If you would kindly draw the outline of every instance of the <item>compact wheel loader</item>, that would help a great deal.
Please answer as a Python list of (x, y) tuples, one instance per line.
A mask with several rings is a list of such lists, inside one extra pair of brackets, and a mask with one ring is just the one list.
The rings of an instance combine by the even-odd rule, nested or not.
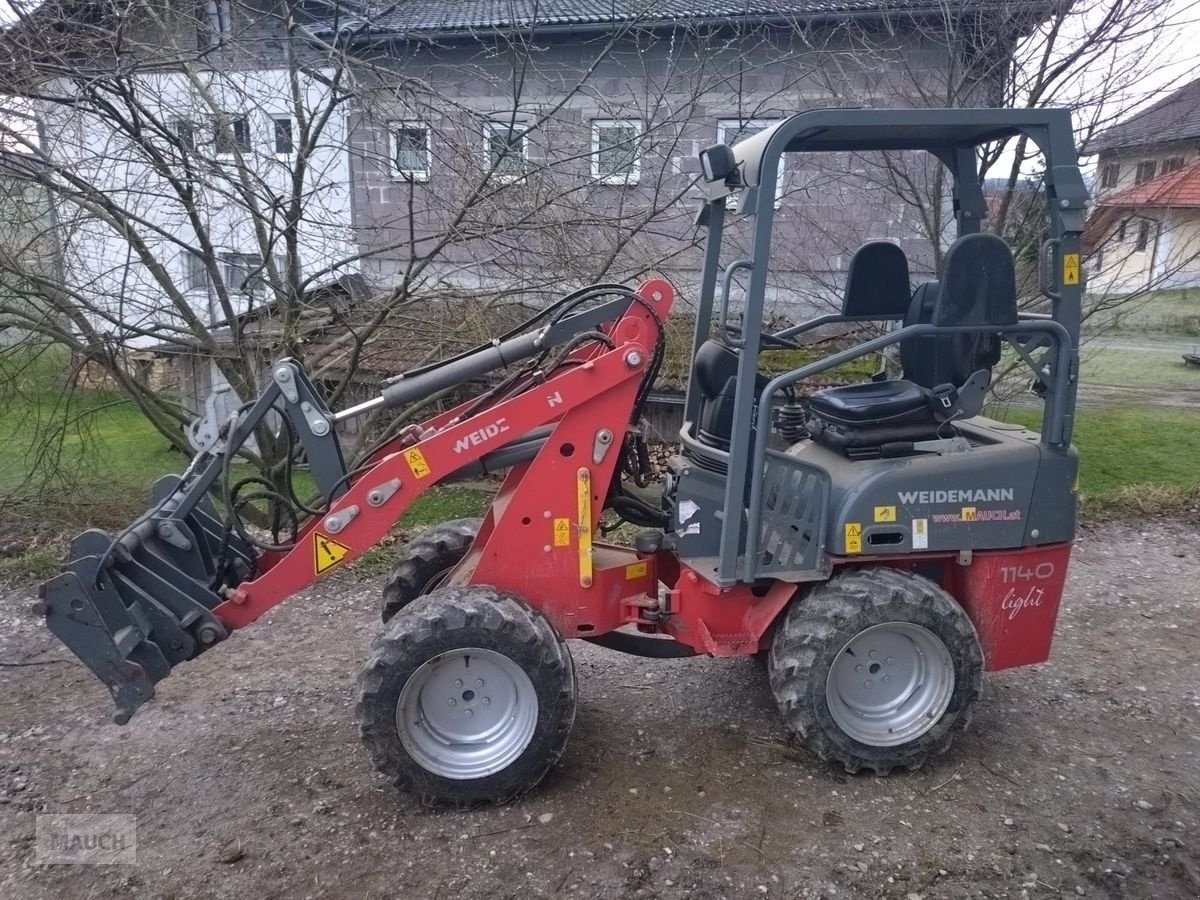
[[(700, 153), (704, 201), (699, 221), (707, 233), (683, 426), (659, 496), (649, 500), (626, 485), (646, 470), (638, 420), (664, 351), (664, 323), (675, 295), (666, 281), (595, 285), (572, 293), (484, 347), (402, 375), (369, 402), (335, 413), (294, 360), (275, 362), (267, 389), (224, 422), (208, 416), (191, 430), (198, 454), (184, 473), (158, 482), (148, 512), (118, 535), (89, 531), (75, 539), (66, 571), (42, 586), (46, 624), (108, 687), (124, 724), (176, 667), (221, 644), (273, 607), (376, 545), (420, 493), (451, 480), (505, 473), (486, 516), (437, 525), (408, 544), (383, 587), (383, 628), (358, 679), (360, 734), (378, 771), (425, 801), (465, 805), (511, 798), (535, 785), (562, 754), (575, 716), (577, 684), (568, 639), (650, 657), (765, 655), (769, 681), (787, 730), (820, 757), (853, 772), (916, 769), (948, 748), (980, 696), (983, 672), (1047, 660), (1075, 529), (1077, 453), (1070, 443), (1075, 402), (1080, 314), (1080, 241), (1086, 199), (1066, 110), (824, 110), (801, 112), (734, 146), (714, 145)], [(896, 243), (869, 241), (850, 260), (841, 311), (771, 333), (762, 324), (780, 159), (785, 154), (880, 150), (925, 151), (941, 162), (952, 182), (957, 238), (946, 251), (940, 277), (912, 288), (908, 260)], [(1046, 313), (1018, 309), (1013, 256), (1003, 240), (980, 229), (987, 210), (975, 160), (978, 145), (1022, 135), (1045, 155), (1049, 234), (1039, 258)], [(337, 423), (374, 410), (402, 407), (501, 368), (485, 392), (404, 430), (349, 469), (339, 444)], [(321, 496), (305, 503), (267, 480), (234, 479), (233, 463), (243, 445), (270, 423), (284, 423)], [(979, 415), (1002, 351), (1008, 364), (1027, 366), (1045, 409), (1040, 434)], [(760, 356), (791, 347), (809, 330), (874, 322), (878, 336), (781, 375), (761, 374)], [(903, 375), (817, 391), (803, 404), (797, 386), (837, 365), (896, 347)], [(644, 529), (631, 547), (606, 544), (596, 534), (605, 509)], [(748, 218), (753, 250), (746, 258), (722, 260), (729, 213)], [(267, 536), (242, 521), (247, 503), (266, 497), (274, 505), (275, 527)], [(732, 321), (731, 285), (739, 272), (746, 281), (740, 322)]]

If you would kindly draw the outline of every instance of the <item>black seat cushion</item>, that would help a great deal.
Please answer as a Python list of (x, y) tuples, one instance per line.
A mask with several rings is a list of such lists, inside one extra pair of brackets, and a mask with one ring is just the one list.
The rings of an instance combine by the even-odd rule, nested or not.
[(849, 424), (882, 424), (898, 419), (935, 422), (926, 399), (926, 391), (908, 380), (887, 380), (825, 389), (813, 394), (810, 401), (812, 413), (830, 421)]

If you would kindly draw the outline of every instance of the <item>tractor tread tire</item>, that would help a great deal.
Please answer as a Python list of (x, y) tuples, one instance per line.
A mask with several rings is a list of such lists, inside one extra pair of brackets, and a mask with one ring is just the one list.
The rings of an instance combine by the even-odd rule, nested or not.
[[(947, 751), (956, 735), (966, 729), (974, 705), (982, 691), (983, 656), (975, 629), (962, 607), (936, 583), (914, 573), (883, 567), (873, 567), (839, 574), (794, 601), (780, 623), (773, 640), (768, 663), (769, 683), (787, 728), (800, 743), (824, 761), (841, 764), (849, 774), (868, 769), (883, 777), (899, 766), (915, 772), (929, 759)], [(843, 732), (829, 713), (826, 688), (829, 671), (836, 657), (855, 635), (874, 624), (904, 620), (923, 626), (939, 637), (949, 650), (955, 670), (955, 684), (948, 708), (933, 728), (905, 744), (882, 748), (861, 743)]]
[(437, 579), (460, 562), (469, 550), (483, 521), (478, 518), (464, 518), (444, 522), (429, 528), (412, 539), (404, 548), (404, 555), (395, 562), (386, 579), (383, 590), (382, 619), (385, 624), (398, 612), (418, 597), (427, 593), (437, 585)]
[[(374, 766), (400, 790), (415, 795), (424, 805), (468, 809), (484, 803), (502, 804), (533, 788), (563, 755), (575, 715), (577, 690), (574, 666), (568, 647), (553, 625), (539, 612), (514, 595), (483, 585), (455, 585), (437, 589), (411, 602), (373, 642), (367, 662), (358, 678), (359, 696), (357, 709), (360, 737), (370, 753)], [(533, 735), (523, 754), (501, 771), (478, 779), (454, 780), (427, 771), (408, 754), (396, 730), (397, 703), (404, 685), (422, 664), (444, 652), (464, 647), (477, 647), (496, 651), (518, 663), (530, 678), (538, 698), (538, 719)]]

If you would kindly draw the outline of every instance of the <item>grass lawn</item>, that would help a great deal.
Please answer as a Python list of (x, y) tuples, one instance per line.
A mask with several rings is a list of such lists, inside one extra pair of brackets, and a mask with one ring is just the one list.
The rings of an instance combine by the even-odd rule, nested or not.
[[(1139, 408), (1119, 407), (1078, 410), (1075, 423), (1074, 441), (1081, 454), (1080, 490), (1085, 500), (1085, 511), (1106, 515), (1119, 514), (1122, 506), (1132, 507), (1127, 512), (1143, 512), (1159, 503), (1171, 506), (1177, 503), (1194, 505), (1200, 486), (1200, 409), (1148, 406)], [(1037, 430), (1041, 420), (1041, 410), (1010, 408), (992, 415)]]
[[(1084, 346), (1081, 351), (1080, 377), (1083, 384), (1109, 386), (1145, 388), (1189, 388), (1200, 389), (1200, 368), (1186, 365), (1182, 358), (1181, 342), (1177, 341), (1158, 347), (1156, 342), (1147, 340), (1135, 348), (1108, 345), (1103, 339)], [(1196, 338), (1196, 346), (1200, 348), (1200, 338)]]
[[(30, 546), (24, 555), (0, 559), (0, 577), (44, 577), (56, 572), (61, 561), (60, 535), (95, 527), (115, 532), (147, 509), (151, 484), (163, 475), (183, 471), (190, 458), (170, 448), (166, 439), (155, 431), (136, 408), (113, 393), (76, 390), (65, 396), (59, 384), (66, 359), (16, 360), (0, 352), (0, 366), (10, 375), (19, 368), (18, 386), (0, 401), (0, 543), (15, 539)], [(481, 514), (491, 499), (491, 491), (453, 485), (434, 489), (419, 497), (401, 519), (401, 528), (413, 528), (448, 519)], [(307, 473), (300, 472), (297, 479), (299, 493), (306, 496)]]
[(1124, 301), (1114, 298), (1112, 309), (1100, 313), (1095, 317), (1098, 322), (1103, 322), (1105, 331), (1126, 332), (1159, 332), (1181, 337), (1200, 336), (1200, 289), (1172, 289), (1152, 292)]

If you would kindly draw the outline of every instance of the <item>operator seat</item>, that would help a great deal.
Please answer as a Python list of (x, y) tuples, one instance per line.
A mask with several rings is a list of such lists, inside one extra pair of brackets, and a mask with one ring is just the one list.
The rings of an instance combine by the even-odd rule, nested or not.
[[(979, 414), (994, 364), (1000, 359), (1001, 341), (997, 335), (982, 333), (950, 333), (907, 338), (899, 343), (903, 378), (832, 388), (817, 392), (811, 398), (809, 431), (816, 442), (848, 451), (891, 443), (924, 440), (938, 437), (946, 423)], [(1012, 253), (1003, 239), (990, 234), (973, 234), (960, 237), (945, 254), (942, 282), (931, 281), (919, 286), (913, 295), (903, 325), (927, 323), (937, 326), (971, 325), (1000, 328), (1017, 323), (1015, 272)]]
[[(900, 246), (886, 241), (871, 241), (857, 250), (849, 263), (842, 315), (857, 320), (900, 320), (910, 303), (910, 277), (907, 259)], [(717, 340), (704, 341), (697, 351), (693, 365), (693, 378), (700, 397), (695, 434), (699, 445), (727, 452), (730, 444), (739, 357), (738, 352)], [(769, 379), (759, 372), (755, 381), (755, 397), (760, 396)], [(697, 460), (714, 468), (721, 468), (725, 465), (719, 458), (706, 456)]]
[[(693, 376), (701, 398), (697, 418), (696, 437), (701, 444), (722, 451), (728, 451), (732, 434), (733, 414), (736, 391), (736, 378), (739, 361), (739, 353), (724, 344), (711, 339), (704, 342), (697, 351), (693, 366)], [(755, 396), (760, 395), (768, 380), (763, 374), (757, 373), (755, 383)]]

